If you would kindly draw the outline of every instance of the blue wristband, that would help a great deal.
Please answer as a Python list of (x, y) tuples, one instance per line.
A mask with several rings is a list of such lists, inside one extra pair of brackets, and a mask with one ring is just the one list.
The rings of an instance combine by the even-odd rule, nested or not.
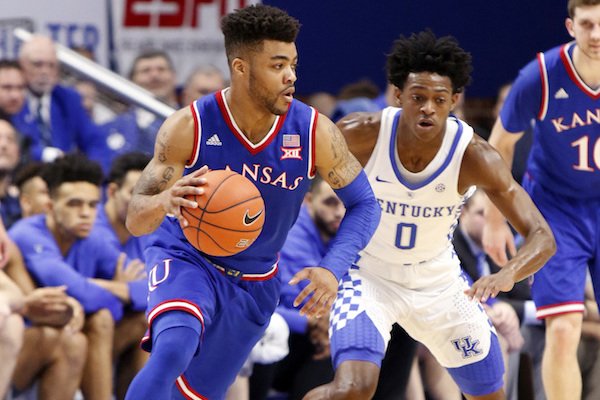
[(331, 243), (328, 252), (321, 261), (320, 265), (333, 273), (339, 281), (347, 272), (351, 265), (357, 258), (358, 252), (366, 246), (378, 226), (381, 215), (381, 210), (364, 171), (361, 171), (353, 181), (348, 185), (335, 191), (346, 207), (346, 212), (339, 229)]

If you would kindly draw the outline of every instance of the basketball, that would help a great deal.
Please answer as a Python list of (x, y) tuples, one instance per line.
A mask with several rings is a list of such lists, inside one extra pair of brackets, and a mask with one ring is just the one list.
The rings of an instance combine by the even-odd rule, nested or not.
[(264, 202), (259, 191), (251, 181), (243, 176), (231, 170), (212, 170), (202, 176), (208, 181), (203, 187), (205, 192), (201, 195), (192, 195), (185, 198), (198, 202), (198, 208), (192, 208), (182, 207), (182, 214), (188, 222), (188, 226), (183, 228), (183, 232), (188, 241), (198, 250), (212, 256), (231, 256), (249, 248), (260, 234), (265, 220), (265, 211)]

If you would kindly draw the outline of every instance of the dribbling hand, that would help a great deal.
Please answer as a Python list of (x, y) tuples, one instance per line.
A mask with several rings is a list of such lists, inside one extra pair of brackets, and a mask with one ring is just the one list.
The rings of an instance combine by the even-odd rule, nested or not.
[(305, 279), (311, 281), (298, 295), (294, 301), (294, 307), (298, 307), (301, 304), (310, 296), (308, 300), (300, 310), (300, 315), (305, 315), (310, 318), (319, 318), (324, 315), (328, 314), (336, 298), (338, 286), (337, 280), (332, 272), (322, 267), (306, 267), (294, 275), (288, 284), (294, 285)]
[(484, 276), (477, 280), (465, 293), (470, 299), (474, 299), (485, 303), (490, 297), (495, 298), (500, 291), (507, 292), (511, 290), (514, 286), (514, 276), (508, 267), (502, 269), (498, 272), (490, 275)]
[(181, 226), (184, 227), (188, 225), (187, 221), (183, 216), (181, 212), (181, 207), (198, 208), (197, 202), (185, 198), (185, 196), (202, 195), (205, 191), (201, 186), (207, 182), (202, 176), (210, 169), (205, 165), (199, 169), (178, 179), (169, 189), (161, 192), (163, 207), (167, 214), (172, 215), (177, 218)]

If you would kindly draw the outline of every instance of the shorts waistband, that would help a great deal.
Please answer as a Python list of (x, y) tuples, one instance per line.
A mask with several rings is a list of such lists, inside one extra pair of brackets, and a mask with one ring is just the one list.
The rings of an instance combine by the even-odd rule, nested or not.
[(224, 267), (209, 261), (211, 265), (212, 265), (224, 275), (232, 278), (247, 281), (265, 281), (270, 279), (275, 276), (278, 270), (278, 261), (273, 265), (270, 270), (264, 273), (250, 274), (242, 273), (241, 271), (226, 267)]

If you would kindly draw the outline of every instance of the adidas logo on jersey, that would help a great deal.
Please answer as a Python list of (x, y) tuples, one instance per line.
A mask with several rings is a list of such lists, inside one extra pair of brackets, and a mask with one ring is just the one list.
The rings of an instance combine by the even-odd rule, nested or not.
[(555, 93), (554, 98), (557, 99), (568, 99), (569, 97), (568, 93), (566, 92), (564, 88), (561, 88)]
[(210, 137), (206, 142), (206, 145), (213, 146), (222, 146), (222, 143), (219, 138), (217, 134), (216, 133)]

